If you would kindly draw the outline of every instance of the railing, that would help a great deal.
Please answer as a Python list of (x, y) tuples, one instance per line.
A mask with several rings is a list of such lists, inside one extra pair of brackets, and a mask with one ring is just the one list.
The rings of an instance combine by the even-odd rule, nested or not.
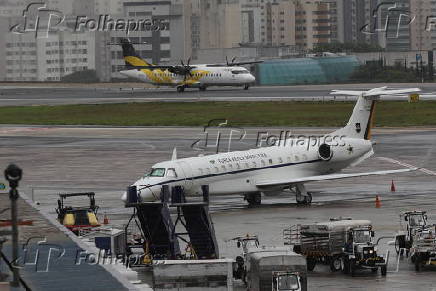
[(284, 244), (287, 245), (297, 245), (301, 244), (301, 229), (300, 225), (294, 225), (283, 230), (283, 234)]

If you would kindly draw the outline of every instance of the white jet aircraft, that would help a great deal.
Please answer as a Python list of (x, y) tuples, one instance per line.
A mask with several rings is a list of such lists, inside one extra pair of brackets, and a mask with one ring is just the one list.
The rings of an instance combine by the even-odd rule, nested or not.
[[(394, 174), (417, 170), (417, 168), (408, 168), (397, 170), (389, 170), (361, 173), (339, 173), (342, 169), (359, 164), (374, 154), (371, 140), (371, 126), (376, 101), (383, 95), (392, 95), (421, 91), (417, 88), (389, 90), (385, 87), (362, 92), (358, 91), (343, 91), (335, 90), (331, 94), (359, 96), (351, 116), (346, 126), (332, 133), (315, 138), (299, 139), (288, 139), (277, 142), (274, 146), (203, 156), (177, 159), (174, 151), (172, 160), (155, 164), (150, 172), (133, 184), (137, 189), (137, 193), (141, 201), (159, 201), (162, 185), (177, 186), (183, 186), (186, 196), (202, 195), (201, 185), (209, 185), (209, 195), (239, 194), (244, 195), (249, 204), (256, 205), (261, 204), (261, 193), (275, 192), (286, 189), (292, 189), (296, 194), (296, 201), (300, 204), (310, 204), (313, 196), (305, 189), (305, 183), (319, 181), (332, 180), (364, 176)], [(126, 201), (127, 193), (121, 198)]]

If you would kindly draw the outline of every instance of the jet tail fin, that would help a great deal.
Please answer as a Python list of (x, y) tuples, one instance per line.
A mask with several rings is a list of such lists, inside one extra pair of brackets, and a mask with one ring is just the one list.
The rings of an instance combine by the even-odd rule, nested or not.
[(351, 138), (358, 138), (367, 140), (371, 140), (371, 132), (375, 109), (376, 101), (379, 100), (381, 95), (392, 95), (417, 92), (422, 91), (418, 88), (402, 89), (396, 89), (390, 90), (385, 87), (375, 88), (368, 91), (358, 91), (336, 90), (333, 91), (329, 94), (340, 95), (359, 96), (350, 118), (346, 126), (334, 132), (333, 135), (345, 136)]

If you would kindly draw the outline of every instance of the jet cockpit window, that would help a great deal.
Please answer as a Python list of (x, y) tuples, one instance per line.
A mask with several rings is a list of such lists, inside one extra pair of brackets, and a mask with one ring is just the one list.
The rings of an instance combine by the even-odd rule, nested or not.
[(148, 176), (153, 177), (164, 177), (165, 173), (165, 168), (153, 168)]
[(249, 74), (249, 71), (247, 70), (232, 70), (232, 74)]
[(169, 168), (167, 171), (167, 172), (166, 176), (169, 177), (177, 178), (177, 176), (176, 172), (174, 168)]

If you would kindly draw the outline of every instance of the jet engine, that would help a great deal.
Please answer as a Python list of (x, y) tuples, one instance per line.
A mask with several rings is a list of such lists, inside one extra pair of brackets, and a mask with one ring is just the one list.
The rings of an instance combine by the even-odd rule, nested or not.
[(318, 153), (319, 156), (322, 160), (327, 161), (331, 160), (332, 156), (333, 156), (333, 152), (330, 145), (323, 143), (325, 144), (321, 144), (319, 148)]

